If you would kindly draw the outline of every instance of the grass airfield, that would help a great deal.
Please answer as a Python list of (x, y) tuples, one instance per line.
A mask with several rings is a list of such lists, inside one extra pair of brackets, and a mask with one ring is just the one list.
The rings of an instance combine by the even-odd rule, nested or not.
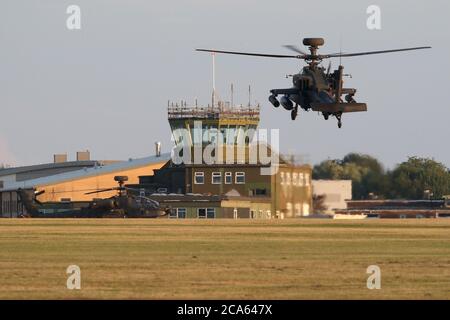
[[(0, 299), (450, 299), (450, 220), (357, 220), (353, 221), (319, 220), (187, 220), (149, 219), (145, 220), (129, 219), (0, 219)], [(369, 290), (366, 286), (367, 277), (366, 270), (369, 265), (378, 265), (381, 269), (381, 290)], [(81, 268), (81, 290), (68, 290), (66, 268), (73, 263)]]

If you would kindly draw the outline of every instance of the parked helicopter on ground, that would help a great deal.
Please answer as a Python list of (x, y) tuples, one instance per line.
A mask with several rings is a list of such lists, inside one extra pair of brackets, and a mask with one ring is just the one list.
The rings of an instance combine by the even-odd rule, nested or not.
[(118, 194), (113, 197), (84, 202), (59, 202), (43, 203), (36, 198), (46, 191), (27, 190), (19, 189), (18, 192), (19, 199), (27, 211), (22, 217), (43, 218), (92, 218), (113, 217), (136, 218), (155, 218), (164, 216), (169, 214), (171, 208), (162, 208), (158, 202), (142, 195), (134, 195), (127, 191), (141, 192), (139, 190), (126, 187), (124, 183), (128, 180), (128, 176), (115, 176), (114, 179), (120, 185), (117, 187), (102, 189), (86, 193), (87, 194), (99, 193), (109, 191), (117, 190)]
[[(357, 103), (354, 98), (357, 90), (353, 88), (343, 88), (343, 77), (346, 76), (343, 72), (344, 67), (340, 64), (338, 69), (331, 73), (331, 62), (326, 70), (319, 64), (325, 59), (340, 57), (349, 57), (376, 54), (423, 49), (432, 48), (430, 47), (420, 47), (353, 53), (344, 53), (318, 54), (318, 48), (324, 44), (324, 38), (303, 38), (303, 44), (308, 47), (310, 53), (306, 53), (293, 45), (286, 45), (285, 47), (297, 53), (297, 55), (284, 55), (253, 53), (207, 49), (195, 49), (199, 51), (229, 54), (253, 56), (279, 58), (292, 58), (304, 60), (307, 64), (299, 73), (292, 75), (293, 81), (293, 88), (275, 89), (270, 90), (271, 94), (268, 99), (274, 107), (279, 107), (280, 103), (287, 110), (291, 112), (291, 119), (295, 120), (298, 113), (298, 106), (307, 111), (310, 109), (321, 113), (326, 121), (330, 116), (334, 116), (338, 121), (338, 127), (341, 128), (342, 124), (342, 113), (367, 111), (367, 105), (364, 103)], [(282, 95), (279, 101), (277, 98), (278, 95)], [(345, 95), (344, 99), (341, 98)]]

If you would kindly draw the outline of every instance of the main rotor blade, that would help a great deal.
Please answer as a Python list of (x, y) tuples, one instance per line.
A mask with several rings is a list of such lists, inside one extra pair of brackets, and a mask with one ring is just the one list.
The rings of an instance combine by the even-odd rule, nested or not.
[(284, 45), (282, 46), (288, 49), (303, 55), (307, 55), (307, 53), (301, 50), (301, 49), (294, 45)]
[(124, 190), (127, 190), (136, 192), (140, 192), (142, 190), (140, 189), (127, 187), (123, 187)]
[(109, 191), (118, 190), (118, 187), (116, 187), (112, 188), (102, 189), (90, 192), (85, 193), (85, 195), (97, 193), (105, 192)]
[(34, 193), (35, 197), (36, 197), (45, 193), (45, 190), (41, 190), (39, 191), (35, 191)]
[(293, 55), (282, 55), (268, 54), (252, 53), (244, 52), (226, 51), (207, 49), (196, 49), (196, 51), (209, 52), (216, 53), (233, 54), (237, 55), (256, 56), (263, 57), (282, 58), (294, 58), (301, 59), (302, 57), (303, 56)]
[(342, 53), (330, 54), (320, 55), (322, 59), (323, 58), (342, 57), (347, 57), (358, 56), (367, 55), (378, 54), (396, 52), (405, 51), (418, 50), (423, 49), (427, 49), (432, 48), (429, 46), (426, 46), (422, 47), (407, 48), (399, 49), (388, 50), (376, 51), (363, 52), (355, 53)]
[(160, 207), (160, 203), (157, 201), (144, 196), (140, 197), (148, 201), (154, 205), (154, 206), (158, 208)]

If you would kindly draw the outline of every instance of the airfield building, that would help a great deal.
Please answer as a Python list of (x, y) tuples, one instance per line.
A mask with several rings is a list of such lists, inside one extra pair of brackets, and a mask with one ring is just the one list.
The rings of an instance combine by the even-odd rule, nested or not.
[[(115, 195), (115, 190), (98, 194), (85, 194), (90, 191), (115, 187), (114, 175), (124, 175), (129, 177), (128, 184), (148, 196), (171, 208), (171, 213), (167, 218), (290, 218), (306, 216), (312, 213), (312, 200), (311, 167), (305, 164), (297, 164), (284, 158), (274, 151), (267, 142), (253, 142), (259, 122), (259, 106), (234, 106), (219, 102), (213, 106), (205, 107), (169, 104), (168, 109), (168, 118), (175, 144), (176, 156), (169, 154), (161, 154), (159, 143), (154, 156), (126, 161), (114, 162), (91, 161), (88, 154), (79, 152), (77, 160), (69, 163), (64, 155), (54, 156), (54, 163), (27, 167), (12, 168), (0, 170), (0, 217), (20, 217), (25, 209), (18, 199), (17, 192), (19, 188), (46, 191), (38, 197), (41, 202), (63, 203), (89, 201), (99, 197), (106, 198)], [(191, 155), (190, 161), (184, 161), (187, 155)], [(223, 154), (224, 162), (218, 161)], [(263, 154), (265, 158), (260, 157), (259, 152)]]
[(312, 180), (313, 196), (318, 197), (323, 197), (323, 204), (324, 208), (323, 213), (332, 215), (337, 210), (347, 209), (347, 201), (352, 199), (352, 180)]

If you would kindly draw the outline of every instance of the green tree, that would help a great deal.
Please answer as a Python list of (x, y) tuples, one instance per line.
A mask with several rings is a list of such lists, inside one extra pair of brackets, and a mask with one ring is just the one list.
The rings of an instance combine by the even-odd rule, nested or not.
[(334, 180), (341, 179), (343, 173), (343, 169), (341, 164), (339, 160), (325, 160), (318, 165), (314, 166), (313, 171), (313, 178), (316, 179), (327, 179)]
[(450, 194), (450, 171), (443, 164), (427, 158), (410, 157), (407, 161), (400, 164), (390, 173), (390, 178), (392, 186), (390, 196), (394, 198), (415, 199), (423, 199), (425, 190), (429, 190), (433, 194), (433, 198), (438, 199), (442, 198), (442, 196)]
[(342, 161), (344, 164), (347, 163), (353, 163), (358, 165), (358, 166), (366, 168), (376, 173), (383, 174), (384, 174), (384, 169), (382, 164), (375, 158), (369, 155), (356, 153), (349, 153), (344, 157)]
[(332, 179), (330, 180), (344, 179), (352, 180), (352, 195), (354, 199), (364, 199), (368, 198), (370, 192), (383, 197), (389, 188), (389, 182), (382, 164), (375, 158), (369, 155), (354, 153), (350, 153), (341, 160), (326, 160), (315, 166), (313, 170), (313, 179)]

